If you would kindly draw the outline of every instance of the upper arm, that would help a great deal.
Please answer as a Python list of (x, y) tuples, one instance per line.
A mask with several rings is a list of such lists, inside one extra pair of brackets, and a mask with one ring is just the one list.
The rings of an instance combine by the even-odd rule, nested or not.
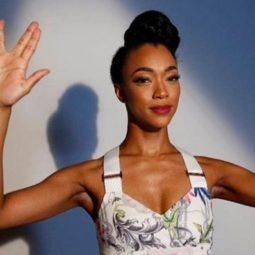
[(72, 166), (62, 168), (50, 175), (39, 183), (28, 187), (5, 194), (4, 197), (3, 205), (0, 211), (0, 228), (7, 228), (21, 225), (29, 223), (48, 218), (55, 215), (77, 206), (79, 205), (79, 195), (85, 192), (84, 186), (81, 182), (81, 175), (82, 173), (81, 168), (85, 165), (80, 163)]
[(255, 173), (239, 165), (233, 163), (218, 159), (210, 159), (211, 167), (218, 177), (216, 182), (212, 189), (212, 194), (213, 198), (223, 199), (251, 206), (255, 206)]

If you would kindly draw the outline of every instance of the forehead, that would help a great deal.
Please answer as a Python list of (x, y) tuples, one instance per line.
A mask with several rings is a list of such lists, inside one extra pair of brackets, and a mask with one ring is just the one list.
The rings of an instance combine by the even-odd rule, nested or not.
[(147, 43), (145, 44), (144, 44), (138, 48), (131, 51), (128, 55), (123, 68), (123, 74), (126, 75), (131, 74), (133, 70), (134, 70), (142, 66), (150, 67), (151, 68), (156, 70), (154, 71), (159, 71), (164, 70), (167, 66), (172, 65), (176, 66), (176, 61), (171, 53), (165, 46), (161, 44), (155, 45)]

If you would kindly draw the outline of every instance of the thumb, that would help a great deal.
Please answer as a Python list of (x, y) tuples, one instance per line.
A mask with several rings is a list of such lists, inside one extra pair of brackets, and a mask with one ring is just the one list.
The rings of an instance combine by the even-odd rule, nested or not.
[(26, 90), (30, 91), (35, 84), (42, 78), (47, 75), (50, 71), (49, 69), (42, 69), (37, 71), (36, 71), (29, 76), (24, 85)]

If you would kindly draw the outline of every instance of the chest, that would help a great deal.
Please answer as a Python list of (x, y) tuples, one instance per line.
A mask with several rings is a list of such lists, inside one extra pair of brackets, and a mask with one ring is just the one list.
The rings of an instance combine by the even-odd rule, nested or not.
[(127, 196), (132, 198), (145, 206), (158, 213), (161, 214), (171, 207), (182, 197), (189, 192), (192, 187), (186, 169), (184, 169), (182, 165), (177, 162), (169, 162), (162, 160), (160, 163), (155, 161), (149, 162), (140, 163), (133, 165), (128, 162), (124, 171), (122, 171), (122, 177), (121, 181), (122, 187), (122, 192)]
[[(121, 176), (119, 184), (125, 197), (133, 200), (136, 204), (148, 209), (153, 212), (157, 213), (161, 215), (176, 204), (179, 200), (189, 193), (192, 189), (192, 184), (189, 177), (186, 165), (182, 158), (177, 156), (172, 158), (163, 157), (159, 159), (153, 159), (122, 157), (120, 160), (120, 166)], [(105, 195), (105, 190), (103, 181), (101, 177), (101, 181), (98, 186), (99, 188), (95, 198), (95, 206), (94, 211), (96, 216)]]
[(139, 252), (143, 252), (148, 251), (153, 252), (155, 249), (155, 255), (159, 251), (163, 252), (184, 251), (180, 254), (190, 254), (190, 252), (197, 252), (194, 254), (199, 254), (205, 252), (210, 249), (212, 241), (213, 219), (211, 204), (211, 200), (206, 199), (204, 204), (198, 195), (204, 188), (199, 188), (196, 190), (192, 190), (173, 207), (161, 215), (140, 204), (135, 200), (122, 193), (114, 192), (106, 194), (102, 203), (96, 223), (98, 239), (102, 248), (107, 254), (115, 252), (117, 247), (126, 252), (138, 252), (137, 254), (144, 254)]

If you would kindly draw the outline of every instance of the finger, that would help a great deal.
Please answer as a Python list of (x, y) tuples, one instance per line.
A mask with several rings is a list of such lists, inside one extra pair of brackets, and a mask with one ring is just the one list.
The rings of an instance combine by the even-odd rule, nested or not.
[(21, 37), (16, 45), (13, 49), (12, 52), (16, 55), (20, 56), (22, 52), (23, 52), (27, 45), (29, 41), (32, 36), (32, 35), (35, 30), (39, 25), (37, 22), (33, 21), (28, 27), (25, 32)]
[(28, 91), (30, 91), (35, 84), (41, 79), (49, 73), (51, 71), (48, 69), (43, 69), (39, 70), (30, 75), (30, 76), (26, 81), (24, 85), (24, 88)]
[(38, 28), (33, 32), (32, 36), (29, 41), (26, 47), (23, 52), (22, 51), (21, 57), (27, 61), (27, 65), (28, 63), (36, 49), (38, 43), (40, 38), (41, 32), (42, 31)]
[(5, 47), (4, 42), (5, 44), (4, 31), (5, 22), (4, 20), (0, 20), (0, 53), (6, 52), (5, 51)]

